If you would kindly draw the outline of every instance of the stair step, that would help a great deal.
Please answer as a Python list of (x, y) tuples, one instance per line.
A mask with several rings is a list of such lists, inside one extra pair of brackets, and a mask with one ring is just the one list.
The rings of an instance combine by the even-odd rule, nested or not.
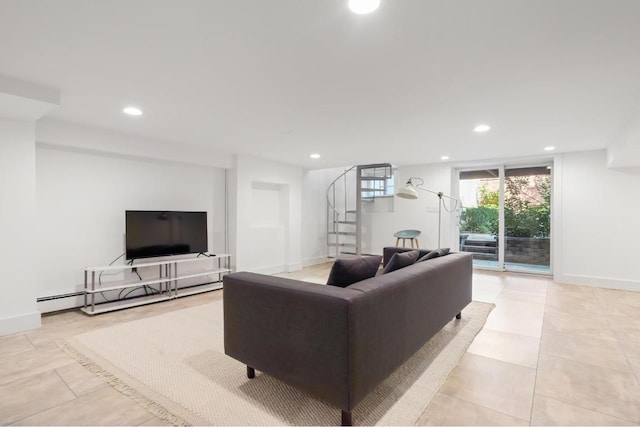
[(384, 189), (366, 188), (361, 188), (361, 191), (364, 192), (382, 192), (386, 191)]
[(344, 212), (348, 214), (350, 213), (354, 214), (357, 213), (357, 210), (348, 210)]
[(489, 254), (493, 254), (493, 255), (497, 254), (498, 249), (495, 247), (481, 246), (461, 245), (460, 250), (465, 252), (480, 253)]
[[(343, 247), (356, 247), (356, 244), (354, 243), (339, 243), (338, 246)], [(337, 246), (336, 245), (336, 243), (328, 243), (328, 246), (333, 247)]]
[(335, 223), (340, 224), (354, 224), (355, 226), (356, 222), (356, 221), (335, 221)]
[(356, 232), (346, 231), (340, 231), (336, 232), (332, 231), (329, 231), (328, 234), (333, 234), (333, 235), (337, 234), (340, 235), (344, 235), (355, 236), (356, 234)]

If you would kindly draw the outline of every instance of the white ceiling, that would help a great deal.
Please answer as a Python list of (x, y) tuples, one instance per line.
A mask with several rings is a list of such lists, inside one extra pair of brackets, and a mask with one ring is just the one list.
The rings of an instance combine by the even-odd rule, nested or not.
[[(545, 146), (554, 145), (559, 152), (606, 148), (632, 119), (640, 100), (640, 0), (383, 0), (379, 11), (365, 16), (352, 14), (346, 7), (347, 0), (100, 0), (1, 0), (0, 5), (0, 74), (61, 90), (61, 106), (46, 116), (184, 145), (212, 146), (225, 151), (255, 155), (311, 168), (380, 162), (407, 164), (438, 162), (444, 153), (454, 161), (541, 155)], [(131, 103), (145, 110), (140, 118), (126, 117), (120, 110)], [(477, 123), (489, 123), (494, 128), (488, 134), (475, 134), (472, 129)], [(312, 151), (322, 154), (321, 160), (308, 159)]]

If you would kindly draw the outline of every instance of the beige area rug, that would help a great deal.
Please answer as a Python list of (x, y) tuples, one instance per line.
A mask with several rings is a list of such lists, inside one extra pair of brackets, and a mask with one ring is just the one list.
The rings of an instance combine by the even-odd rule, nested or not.
[[(82, 364), (95, 373), (107, 379), (112, 386), (136, 400), (156, 415), (174, 424), (189, 425), (335, 425), (340, 423), (340, 411), (259, 371), (253, 380), (246, 379), (246, 366), (224, 355), (222, 300), (207, 304), (96, 330), (67, 339), (63, 346)], [(450, 322), (407, 362), (372, 392), (353, 412), (353, 423), (361, 425), (413, 425), (422, 413), (484, 324), (494, 304), (472, 302), (463, 312), (463, 320)]]

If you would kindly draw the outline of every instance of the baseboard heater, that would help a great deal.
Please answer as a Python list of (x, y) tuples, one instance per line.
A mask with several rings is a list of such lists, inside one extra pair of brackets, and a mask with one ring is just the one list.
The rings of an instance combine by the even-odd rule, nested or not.
[(42, 302), (60, 299), (79, 296), (83, 296), (84, 292), (80, 291), (71, 293), (57, 295), (42, 297), (37, 298), (36, 302)]

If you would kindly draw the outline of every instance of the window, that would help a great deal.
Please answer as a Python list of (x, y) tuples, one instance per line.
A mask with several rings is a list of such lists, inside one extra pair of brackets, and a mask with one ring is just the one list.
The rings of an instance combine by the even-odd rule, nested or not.
[(395, 193), (395, 176), (396, 168), (394, 168), (390, 165), (386, 164), (387, 165), (374, 166), (363, 168), (361, 170), (361, 178), (362, 199), (373, 199), (381, 197), (393, 197)]

